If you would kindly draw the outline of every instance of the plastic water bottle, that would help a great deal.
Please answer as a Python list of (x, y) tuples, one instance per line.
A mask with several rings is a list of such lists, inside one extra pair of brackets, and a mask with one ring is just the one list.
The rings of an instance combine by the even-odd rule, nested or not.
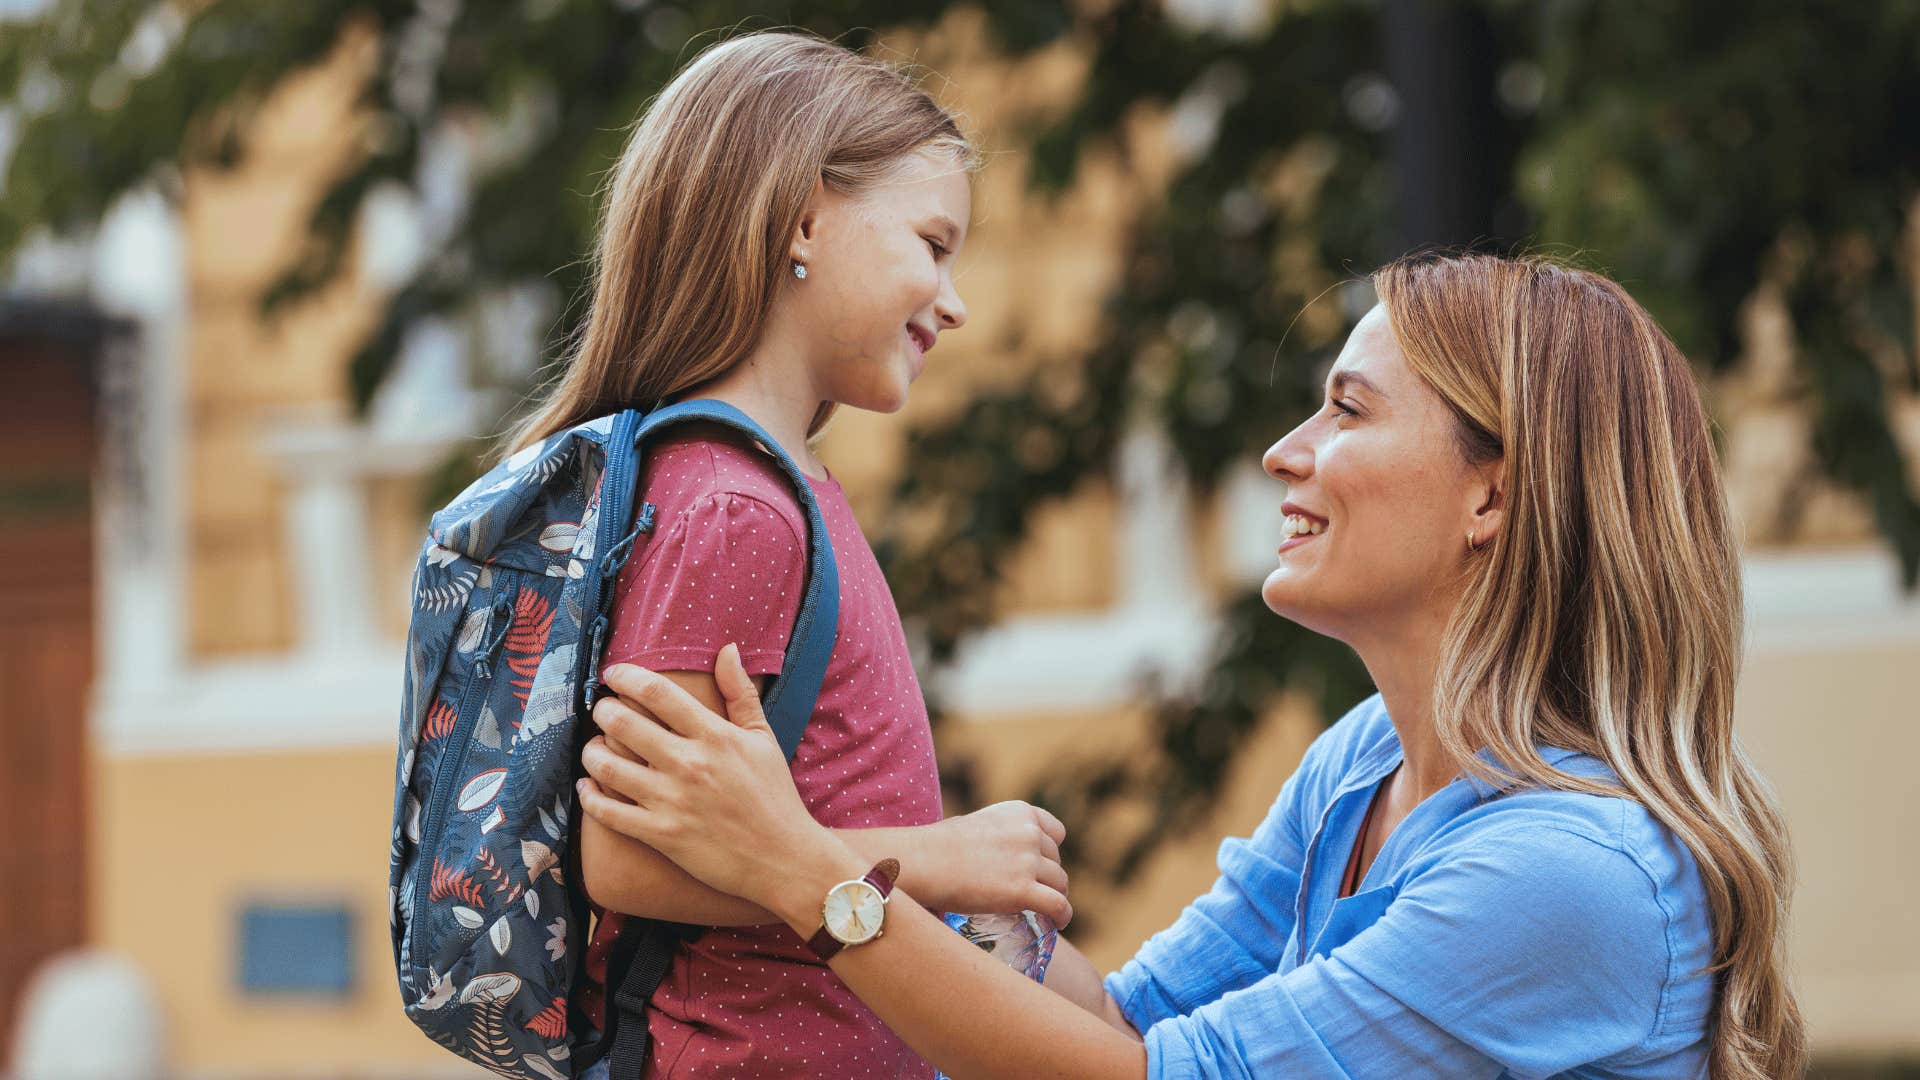
[[(1047, 916), (1028, 910), (1009, 914), (970, 914), (948, 913), (943, 916), (944, 921), (967, 940), (1037, 982), (1042, 982), (1058, 938), (1057, 929)], [(936, 1080), (949, 1080), (945, 1074), (936, 1071)]]

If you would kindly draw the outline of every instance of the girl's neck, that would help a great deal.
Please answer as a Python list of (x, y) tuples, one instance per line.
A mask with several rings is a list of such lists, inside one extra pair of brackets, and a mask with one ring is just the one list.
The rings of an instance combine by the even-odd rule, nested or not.
[(760, 347), (726, 374), (700, 387), (697, 395), (721, 400), (741, 410), (760, 424), (807, 476), (821, 480), (829, 479), (826, 468), (808, 445), (808, 433), (822, 403), (803, 364), (796, 362), (796, 351), (780, 349), (764, 339)]

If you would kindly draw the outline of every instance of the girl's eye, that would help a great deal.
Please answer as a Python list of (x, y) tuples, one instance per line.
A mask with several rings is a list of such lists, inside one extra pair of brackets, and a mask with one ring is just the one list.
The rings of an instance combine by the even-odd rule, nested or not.
[(932, 250), (936, 258), (944, 257), (947, 253), (947, 249), (937, 241), (931, 238), (925, 238), (929, 246)]

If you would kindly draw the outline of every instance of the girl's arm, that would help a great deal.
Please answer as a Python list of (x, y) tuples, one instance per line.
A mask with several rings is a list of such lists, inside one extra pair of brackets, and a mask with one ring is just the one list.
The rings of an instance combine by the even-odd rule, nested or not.
[[(1100, 971), (1062, 935), (1058, 938), (1054, 953), (1045, 973), (1045, 986), (1056, 993), (1103, 1020), (1111, 1027), (1135, 1039), (1140, 1038), (1140, 1034), (1124, 1014), (1119, 1005), (1106, 990)], [(868, 853), (860, 851), (862, 858)]]
[[(719, 669), (732, 724), (669, 681), (623, 664), (610, 669), (608, 682), (622, 696), (596, 717), (603, 729), (637, 752), (644, 765), (618, 758), (597, 740), (584, 755), (592, 778), (580, 784), (583, 811), (618, 831), (641, 838), (717, 889), (739, 894), (778, 914), (797, 933), (809, 938), (819, 926), (821, 903), (832, 884), (865, 874), (874, 862), (812, 819), (799, 798), (735, 649), (723, 650)], [(896, 888), (881, 939), (839, 952), (831, 967), (881, 1019), (919, 1053), (958, 1078), (1145, 1077), (1148, 1055), (1137, 1035), (1124, 1034), (1092, 1011), (1021, 976), (969, 944), (926, 911), (905, 888)], [(1068, 960), (1068, 982), (1089, 978)], [(613, 800), (601, 786), (616, 788), (633, 801)]]
[[(912, 861), (901, 883), (943, 910), (994, 911), (1030, 908), (1045, 913), (1063, 927), (1071, 918), (1065, 871), (1059, 867), (1058, 836), (1046, 831), (1058, 821), (1023, 803), (1004, 803), (973, 814), (925, 826), (833, 830), (854, 851), (875, 861), (888, 856)], [(725, 926), (779, 923), (779, 918), (756, 903), (710, 888), (645, 843), (611, 829), (588, 814), (581, 820), (580, 847), (582, 885), (600, 907), (632, 915), (698, 925)], [(712, 673), (665, 671), (661, 674), (709, 708), (722, 711), (726, 706)], [(631, 759), (635, 756), (611, 739), (612, 748)]]

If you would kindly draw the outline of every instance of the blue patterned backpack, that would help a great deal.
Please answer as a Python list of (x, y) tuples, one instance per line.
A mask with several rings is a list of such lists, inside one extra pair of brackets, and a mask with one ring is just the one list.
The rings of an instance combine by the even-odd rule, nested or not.
[(635, 497), (644, 443), (656, 431), (691, 420), (723, 424), (752, 436), (776, 456), (797, 491), (809, 525), (809, 574), (782, 668), (765, 697), (768, 718), (791, 761), (815, 703), (834, 644), (839, 596), (837, 572), (821, 514), (799, 467), (749, 417), (722, 402), (695, 399), (642, 414), (632, 410), (586, 422), (525, 448), (487, 473), (433, 517), (414, 575), (398, 752), (390, 874), (391, 932), (404, 1011), (434, 1042), (501, 1075), (539, 1080), (574, 1077), (605, 1056), (617, 1077), (637, 1076), (646, 1048), (645, 1007), (678, 941), (698, 929), (634, 919), (624, 927), (609, 966), (605, 1031), (597, 1032), (574, 1001), (589, 914), (573, 856), (574, 782), (596, 692), (614, 579), (653, 528), (655, 507)]

